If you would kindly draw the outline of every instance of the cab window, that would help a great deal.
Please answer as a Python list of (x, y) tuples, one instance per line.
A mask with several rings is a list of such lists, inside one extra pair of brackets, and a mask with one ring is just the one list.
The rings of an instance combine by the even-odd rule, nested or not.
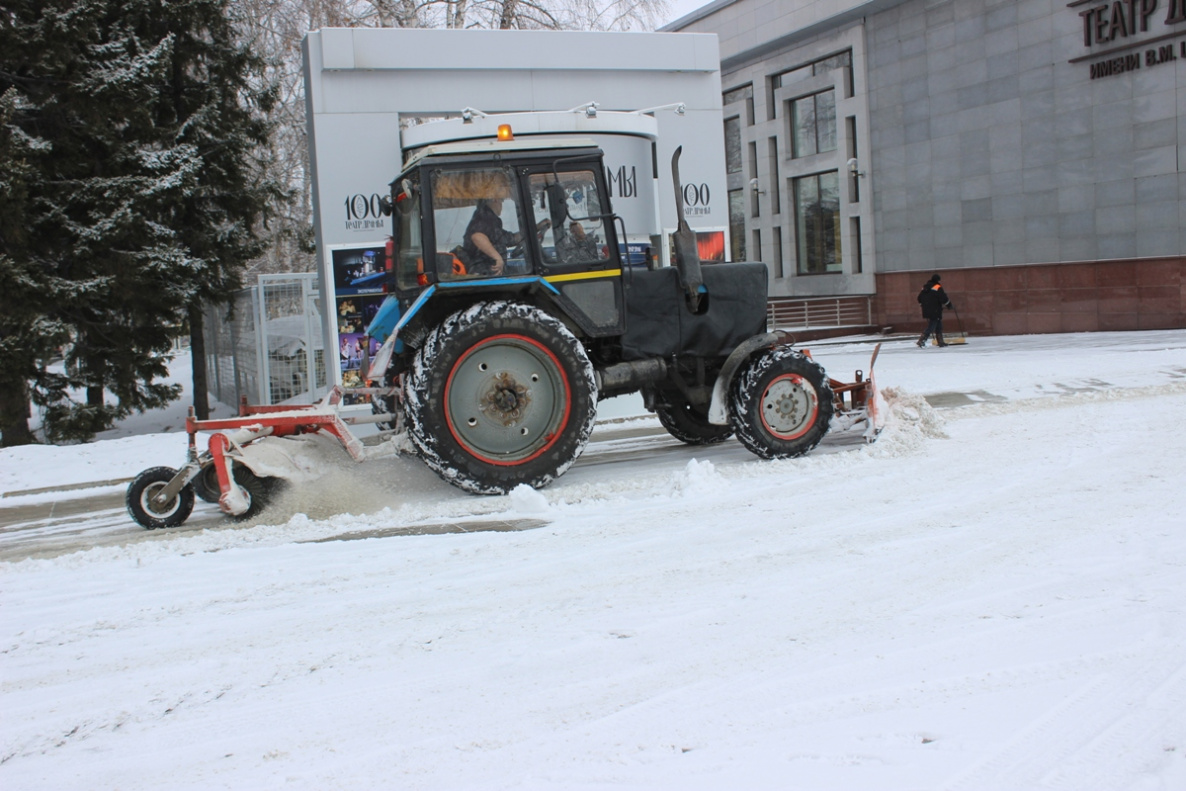
[(432, 207), (435, 237), (435, 265), (438, 278), (445, 280), (469, 277), (523, 274), (529, 270), (524, 251), (521, 212), (511, 172), (504, 168), (483, 167), (433, 171), (432, 177)]
[(546, 264), (561, 266), (577, 264), (593, 264), (605, 262), (609, 257), (595, 173), (590, 170), (557, 173), (537, 173), (530, 177), (530, 192), (536, 228), (544, 230), (540, 236), (543, 259)]
[(396, 260), (395, 264), (397, 284), (401, 290), (414, 290), (420, 285), (418, 275), (423, 272), (420, 215), (420, 192), (413, 180), (407, 180), (401, 192), (395, 196), (394, 224), (396, 245)]

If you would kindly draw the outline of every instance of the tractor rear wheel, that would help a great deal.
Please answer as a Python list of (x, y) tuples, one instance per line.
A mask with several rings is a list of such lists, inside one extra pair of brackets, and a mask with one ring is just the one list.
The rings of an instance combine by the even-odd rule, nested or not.
[(746, 448), (760, 457), (768, 459), (781, 459), (801, 456), (815, 447), (827, 433), (833, 412), (833, 392), (823, 368), (808, 357), (788, 347), (777, 347), (761, 353), (739, 372), (732, 385), (730, 403), (730, 419), (737, 437)]
[(450, 316), (427, 336), (403, 382), (408, 435), (428, 466), (446, 481), (476, 494), (504, 494), (523, 482), (538, 489), (567, 471), (586, 445), (595, 420), (597, 393), (592, 367), (579, 340), (557, 318), (534, 306), (504, 301), (480, 303)]
[(655, 411), (660, 422), (671, 436), (689, 445), (697, 446), (721, 443), (733, 435), (733, 428), (729, 425), (716, 425), (709, 422), (706, 414), (695, 407), (677, 392), (663, 393), (660, 397), (665, 399), (665, 403), (655, 405)]
[(194, 507), (194, 490), (188, 483), (170, 501), (163, 505), (154, 504), (153, 499), (173, 478), (178, 471), (168, 467), (155, 467), (141, 472), (129, 485), (125, 499), (127, 509), (132, 518), (145, 529), (169, 528), (178, 526), (185, 522)]

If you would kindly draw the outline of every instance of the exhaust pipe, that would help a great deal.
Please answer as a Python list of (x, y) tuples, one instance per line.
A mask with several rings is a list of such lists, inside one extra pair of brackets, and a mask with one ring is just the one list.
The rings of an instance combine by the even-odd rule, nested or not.
[(618, 390), (633, 391), (643, 386), (666, 378), (668, 369), (663, 358), (649, 358), (644, 360), (616, 363), (594, 372), (599, 393)]

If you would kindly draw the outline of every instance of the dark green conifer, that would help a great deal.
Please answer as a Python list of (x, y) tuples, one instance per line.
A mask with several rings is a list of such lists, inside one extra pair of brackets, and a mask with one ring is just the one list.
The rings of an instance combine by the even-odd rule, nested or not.
[[(0, 165), (12, 173), (13, 189), (5, 191), (0, 239), (0, 388), (0, 425), (5, 446), (28, 441), (29, 399), (44, 410), (46, 436), (52, 440), (85, 439), (134, 410), (154, 409), (177, 397), (179, 386), (162, 384), (168, 350), (202, 300), (220, 299), (239, 286), (240, 271), (261, 248), (253, 233), (274, 190), (259, 174), (255, 158), (267, 140), (269, 127), (262, 118), (273, 97), (258, 82), (262, 64), (237, 41), (226, 15), (227, 0), (152, 1), (144, 0), (18, 0), (0, 14), (0, 93), (3, 97)], [(63, 361), (51, 366), (54, 351), (61, 349)], [(206, 361), (195, 353), (195, 369)], [(21, 393), (18, 381), (32, 385)]]

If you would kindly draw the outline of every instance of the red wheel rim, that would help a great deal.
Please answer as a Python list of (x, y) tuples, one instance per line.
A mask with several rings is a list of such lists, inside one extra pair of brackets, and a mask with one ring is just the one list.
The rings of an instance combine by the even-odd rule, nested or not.
[(788, 373), (779, 376), (772, 380), (763, 391), (758, 411), (763, 428), (773, 436), (781, 440), (788, 441), (797, 439), (809, 432), (814, 425), (819, 413), (819, 403), (817, 391), (806, 378), (798, 374)]
[(552, 448), (562, 435), (571, 414), (571, 388), (566, 372), (558, 357), (542, 343), (524, 335), (507, 333), (482, 339), (459, 357), (447, 376), (443, 396), (444, 415), (450, 434), (460, 447), (483, 463), (499, 466), (518, 466), (532, 461)]

